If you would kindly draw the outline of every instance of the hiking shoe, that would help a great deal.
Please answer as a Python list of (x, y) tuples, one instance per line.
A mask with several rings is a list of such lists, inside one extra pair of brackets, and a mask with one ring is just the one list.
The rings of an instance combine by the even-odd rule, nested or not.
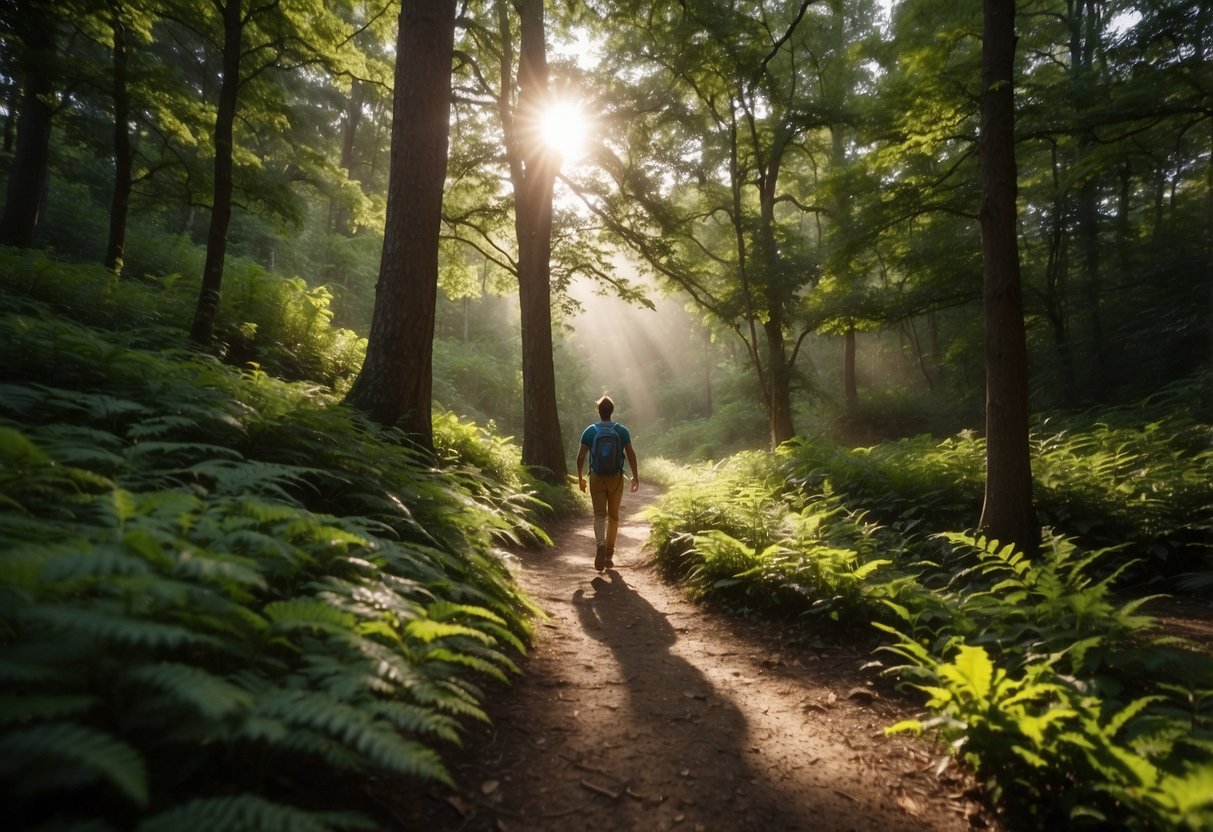
[(609, 546), (606, 548), (605, 561), (605, 568), (609, 569), (614, 567), (613, 558), (614, 550), (613, 552), (613, 547)]
[(602, 572), (606, 567), (607, 556), (605, 544), (598, 544), (596, 548), (596, 554), (594, 564), (596, 571)]

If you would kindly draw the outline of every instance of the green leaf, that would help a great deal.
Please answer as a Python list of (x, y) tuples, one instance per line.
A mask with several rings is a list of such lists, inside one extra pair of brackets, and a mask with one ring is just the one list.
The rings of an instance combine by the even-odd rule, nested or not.
[(61, 719), (86, 713), (98, 702), (94, 696), (63, 694), (36, 694), (30, 695), (6, 694), (0, 696), (0, 725), (7, 726), (38, 721)]
[(994, 666), (984, 648), (967, 645), (961, 645), (952, 666), (941, 666), (941, 673), (945, 673), (963, 684), (973, 698), (979, 701), (988, 701), (992, 697), (995, 674)]
[(217, 640), (210, 636), (179, 625), (135, 618), (118, 611), (115, 606), (73, 607), (42, 605), (23, 609), (20, 614), (26, 622), (44, 624), (54, 628), (64, 628), (84, 639), (96, 639), (124, 646), (156, 649), (188, 646), (207, 647), (219, 646)]
[(210, 720), (220, 720), (231, 715), (244, 712), (250, 708), (253, 698), (249, 692), (228, 681), (201, 668), (184, 664), (164, 662), (137, 666), (125, 674), (129, 680), (149, 685), (168, 694)]
[(405, 631), (408, 636), (430, 643), (441, 638), (457, 636), (467, 636), (487, 644), (492, 644), (492, 637), (480, 631), (464, 625), (447, 623), (430, 619), (414, 619), (406, 624)]
[(286, 601), (273, 602), (264, 606), (263, 613), (276, 630), (308, 629), (317, 632), (348, 632), (354, 628), (356, 621), (355, 616), (318, 600), (309, 598), (297, 598)]
[(356, 813), (307, 810), (270, 801), (256, 794), (239, 794), (230, 796), (194, 799), (160, 813), (140, 823), (137, 832), (272, 832), (334, 832), (338, 830), (373, 830), (377, 826), (366, 818)]
[(918, 735), (922, 733), (924, 728), (923, 723), (919, 720), (912, 719), (910, 720), (904, 720), (887, 727), (884, 730), (886, 735), (909, 732)]
[(19, 729), (0, 736), (0, 779), (21, 782), (25, 788), (36, 791), (46, 787), (37, 778), (47, 776), (45, 769), (73, 769), (89, 779), (101, 779), (113, 785), (129, 800), (139, 806), (147, 805), (149, 799), (148, 780), (143, 759), (134, 748), (109, 734), (76, 724), (59, 722)]

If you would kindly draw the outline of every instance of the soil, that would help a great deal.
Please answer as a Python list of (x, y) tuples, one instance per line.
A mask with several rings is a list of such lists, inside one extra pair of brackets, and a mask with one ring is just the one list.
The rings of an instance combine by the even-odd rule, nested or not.
[(592, 525), (588, 518), (568, 522), (554, 531), (555, 548), (517, 553), (517, 580), (551, 616), (537, 623), (536, 641), (513, 684), (490, 692), (491, 725), (470, 729), (463, 748), (447, 759), (457, 788), (436, 785), (412, 792), (381, 782), (368, 788), (386, 828), (471, 831), (686, 830), (695, 832), (1002, 829), (969, 777), (940, 749), (912, 735), (885, 736), (884, 728), (918, 712), (878, 677), (869, 644), (814, 641), (775, 625), (740, 622), (693, 603), (659, 577), (644, 548), (649, 529), (639, 513), (652, 498), (643, 492), (626, 497), (613, 570), (594, 572)]

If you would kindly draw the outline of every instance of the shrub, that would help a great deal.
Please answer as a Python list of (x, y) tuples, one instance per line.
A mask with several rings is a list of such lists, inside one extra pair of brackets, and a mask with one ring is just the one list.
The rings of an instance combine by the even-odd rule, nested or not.
[(397, 433), (368, 424), (316, 387), (280, 381), (259, 370), (237, 371), (197, 353), (137, 350), (123, 344), (146, 336), (101, 332), (58, 319), (45, 304), (26, 298), (1, 317), (0, 361), (7, 368), (0, 396), (0, 674), (6, 694), (0, 713), (0, 772), (9, 824), (150, 829), (241, 828), (368, 828), (367, 822), (321, 794), (303, 794), (281, 785), (331, 779), (345, 771), (445, 780), (441, 756), (467, 719), (484, 719), (482, 683), (507, 678), (529, 635), (530, 602), (519, 594), (494, 547), (529, 533), (540, 537), (521, 475), (495, 480), (477, 461), (508, 472), (508, 453), (451, 422), (438, 435), (451, 438), (442, 470), (416, 455)]

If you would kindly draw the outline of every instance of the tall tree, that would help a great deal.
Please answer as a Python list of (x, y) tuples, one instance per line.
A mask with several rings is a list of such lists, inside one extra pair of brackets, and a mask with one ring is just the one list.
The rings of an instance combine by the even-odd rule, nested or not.
[(56, 41), (59, 25), (50, 0), (29, 0), (23, 3), (8, 5), (0, 15), (0, 25), (18, 40), (23, 88), (17, 125), (15, 150), (9, 175), (3, 214), (0, 218), (0, 244), (28, 248), (35, 244), (39, 219), (49, 174), (51, 129), (55, 108), (53, 97), (55, 86)]
[(1040, 529), (1033, 506), (1029, 447), (1028, 372), (1016, 220), (1017, 174), (1015, 152), (1013, 83), (1015, 44), (1014, 18), (1015, 0), (984, 0), (980, 154), (981, 202), (980, 215), (984, 276), (986, 391), (986, 488), (979, 528), (993, 538), (1017, 544), (1024, 552), (1035, 553), (1040, 543)]
[(514, 220), (518, 251), (518, 274), (522, 345), (523, 405), (522, 463), (537, 469), (544, 478), (557, 484), (564, 481), (568, 472), (558, 413), (553, 355), (551, 300), (551, 255), (554, 181), (560, 166), (560, 156), (542, 140), (542, 124), (550, 99), (543, 0), (514, 0), (519, 17), (519, 44), (516, 103), (513, 93), (509, 22), (504, 1), (497, 4), (502, 44), (500, 101), (499, 105), (515, 205)]
[(132, 26), (123, 0), (109, 0), (108, 13), (112, 44), (112, 68), (111, 91), (114, 109), (113, 146), (115, 168), (114, 183), (110, 210), (108, 236), (104, 261), (106, 267), (116, 272), (121, 271), (125, 247), (127, 223), (133, 179), (133, 153), (130, 133), (131, 103), (129, 84), (129, 51)]
[(403, 0), (399, 21), (392, 129), (392, 146), (385, 236), (371, 330), (364, 364), (347, 400), (383, 425), (399, 425), (421, 448), (432, 449), (432, 356), (443, 189), (447, 163), (456, 0)]
[[(290, 73), (292, 77), (304, 66), (345, 72), (344, 53), (354, 49), (348, 25), (336, 15), (334, 7), (319, 0), (299, 0), (288, 5), (274, 0), (212, 0), (213, 11), (218, 15), (217, 47), (221, 58), (221, 81), (217, 98), (213, 136), (213, 170), (211, 214), (201, 286), (190, 337), (199, 344), (209, 343), (214, 336), (235, 187), (236, 116), (244, 91), (273, 71)], [(175, 16), (196, 31), (215, 32), (215, 21), (198, 19), (198, 7), (187, 0), (171, 0)], [(264, 97), (272, 101), (278, 97), (276, 92)], [(268, 106), (283, 106), (280, 101)]]
[(619, 128), (627, 137), (627, 147), (613, 136), (604, 143), (605, 164), (612, 181), (594, 195), (593, 209), (666, 281), (686, 291), (704, 310), (732, 328), (745, 345), (767, 414), (771, 441), (774, 446), (795, 435), (790, 396), (796, 351), (791, 338), (799, 295), (816, 277), (814, 245), (800, 229), (803, 216), (823, 210), (813, 196), (800, 192), (794, 166), (811, 167), (816, 163), (804, 150), (806, 136), (830, 123), (820, 93), (819, 62), (811, 41), (818, 27), (811, 0), (776, 8), (760, 3), (709, 3), (669, 6), (634, 5), (610, 23), (609, 50), (622, 86)]
[(233, 190), (233, 139), (240, 81), (240, 63), (243, 52), (242, 39), (246, 22), (242, 0), (227, 0), (216, 4), (222, 19), (222, 76), (213, 135), (214, 158), (212, 202), (201, 288), (191, 329), (191, 339), (200, 344), (209, 344), (213, 337), (220, 298)]

